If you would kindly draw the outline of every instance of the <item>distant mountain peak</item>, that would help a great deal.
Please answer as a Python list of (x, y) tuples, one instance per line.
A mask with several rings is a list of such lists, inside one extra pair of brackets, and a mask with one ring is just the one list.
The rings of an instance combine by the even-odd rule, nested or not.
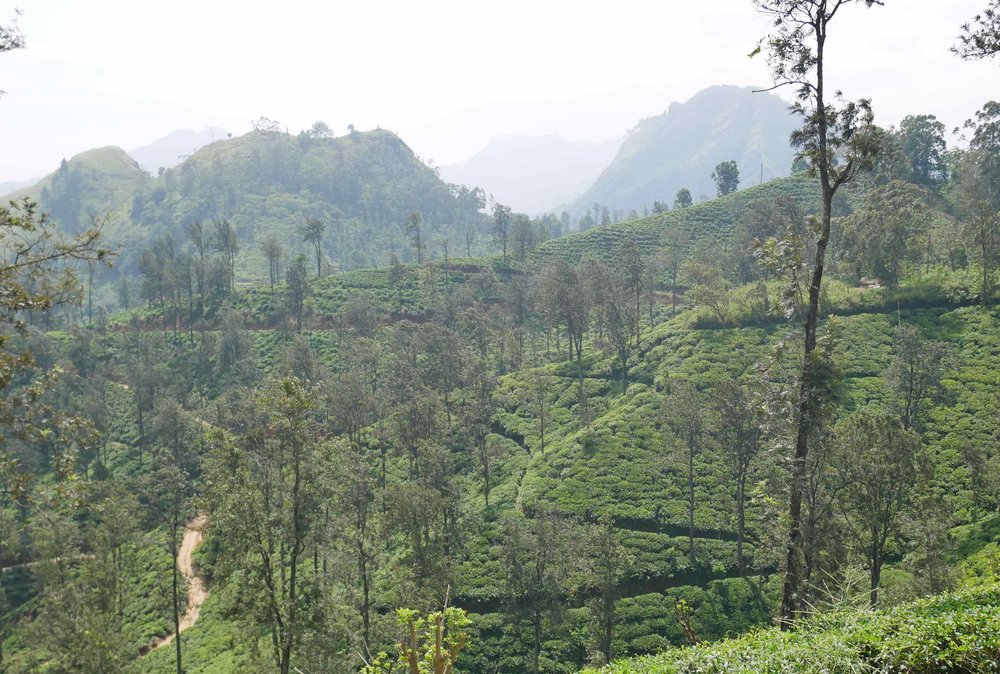
[(571, 199), (594, 180), (611, 159), (620, 143), (620, 138), (603, 141), (569, 140), (556, 133), (537, 136), (510, 135), (493, 137), (483, 149), (466, 161), (441, 168), (441, 177), (450, 182), (480, 187), (499, 201), (519, 211), (535, 214), (549, 210)]
[(222, 128), (209, 126), (198, 131), (186, 129), (174, 131), (159, 139), (147, 145), (131, 150), (129, 153), (144, 170), (154, 174), (161, 168), (165, 169), (174, 167), (201, 148), (212, 143), (229, 138), (231, 134)]
[(686, 186), (696, 198), (715, 196), (715, 186), (710, 176), (717, 163), (735, 159), (741, 172), (741, 188), (788, 175), (794, 154), (789, 144), (789, 137), (796, 124), (784, 100), (772, 94), (754, 92), (754, 86), (716, 85), (702, 90), (686, 101), (671, 103), (664, 113), (643, 119), (630, 131), (614, 159), (595, 181), (572, 205), (571, 212), (579, 215), (596, 202), (613, 210), (641, 210), (652, 206), (655, 201), (672, 203), (677, 190)]

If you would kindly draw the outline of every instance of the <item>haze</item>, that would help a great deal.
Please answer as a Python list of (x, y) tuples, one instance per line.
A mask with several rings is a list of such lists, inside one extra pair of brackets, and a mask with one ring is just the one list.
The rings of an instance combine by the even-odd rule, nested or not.
[[(305, 2), (136, 3), (123, 1), (22, 0), (19, 4), (0, 2), (0, 21), (7, 23), (19, 5), (29, 48), (6, 55), (0, 65), (0, 87), (8, 92), (0, 103), (0, 180), (22, 179), (50, 172), (62, 158), (100, 145), (140, 146), (179, 128), (223, 127), (239, 134), (249, 129), (251, 120), (265, 115), (296, 131), (321, 118), (342, 134), (350, 123), (363, 130), (380, 126), (396, 131), (426, 160), (443, 166), (470, 157), (494, 136), (560, 134), (571, 139), (602, 140), (623, 134), (638, 121), (712, 84), (766, 84), (770, 81), (764, 60), (746, 58), (754, 39), (768, 30), (766, 21), (745, 2), (718, 0), (694, 3), (625, 1), (615, 3), (515, 0), (493, 7), (450, 0), (420, 3), (382, 1), (321, 6)], [(948, 53), (960, 25), (982, 8), (979, 0), (890, 0), (886, 8), (851, 9), (834, 39), (829, 80), (850, 96), (872, 96), (881, 124), (895, 124), (906, 114), (933, 113), (952, 128), (973, 114), (983, 102), (1000, 97), (1000, 71), (991, 63), (962, 63)]]

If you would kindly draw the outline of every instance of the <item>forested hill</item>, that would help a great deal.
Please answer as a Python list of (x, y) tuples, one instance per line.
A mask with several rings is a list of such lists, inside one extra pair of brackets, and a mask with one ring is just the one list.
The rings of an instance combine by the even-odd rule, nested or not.
[(15, 193), (12, 198), (31, 197), (60, 225), (74, 231), (95, 218), (107, 218), (106, 232), (111, 243), (123, 246), (116, 272), (130, 278), (138, 272), (138, 260), (153, 238), (169, 235), (178, 246), (187, 239), (188, 224), (228, 219), (238, 236), (237, 280), (259, 280), (264, 264), (259, 248), (266, 235), (272, 232), (291, 254), (304, 246), (301, 232), (308, 217), (323, 222), (324, 246), (334, 267), (384, 266), (394, 249), (408, 260), (404, 226), (411, 213), (420, 213), (427, 240), (447, 234), (456, 250), (466, 247), (467, 233), (476, 238), (486, 223), (481, 192), (444, 183), (397, 135), (383, 129), (338, 137), (308, 132), (297, 135), (259, 130), (234, 139), (212, 143), (158, 177), (149, 176), (121, 148), (95, 149), (72, 158), (34, 187)]
[(712, 171), (720, 162), (736, 160), (744, 186), (760, 183), (762, 164), (764, 181), (789, 174), (794, 154), (787, 141), (796, 121), (789, 113), (787, 103), (776, 96), (736, 86), (714, 86), (702, 91), (684, 103), (675, 103), (663, 114), (643, 120), (629, 133), (613, 161), (589, 188), (569, 208), (571, 214), (580, 215), (597, 202), (613, 210), (641, 210), (656, 202), (671, 203), (678, 189), (688, 188), (696, 200), (715, 195), (716, 187), (711, 178)]

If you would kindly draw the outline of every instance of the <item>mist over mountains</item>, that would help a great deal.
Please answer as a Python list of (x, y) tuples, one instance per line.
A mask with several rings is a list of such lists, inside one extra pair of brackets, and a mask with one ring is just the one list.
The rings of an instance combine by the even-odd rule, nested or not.
[(585, 190), (609, 164), (621, 143), (621, 137), (600, 142), (568, 140), (556, 134), (537, 137), (516, 136), (493, 138), (485, 148), (466, 161), (440, 168), (441, 177), (450, 182), (481, 187), (498, 201), (511, 206), (514, 210), (535, 214), (550, 210), (575, 198)]

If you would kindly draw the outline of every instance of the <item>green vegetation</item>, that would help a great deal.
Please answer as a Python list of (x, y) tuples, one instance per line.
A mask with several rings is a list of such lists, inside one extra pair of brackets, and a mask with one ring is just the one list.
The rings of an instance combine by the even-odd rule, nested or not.
[[(119, 313), (94, 290), (94, 268), (108, 259), (96, 229), (60, 235), (30, 204), (0, 208), (0, 290), (0, 436), (0, 668), (5, 674), (234, 672), (570, 672), (607, 665), (611, 671), (803, 671), (979, 671), (999, 657), (1000, 315), (995, 279), (1000, 257), (1000, 198), (989, 190), (1000, 173), (1000, 105), (989, 103), (970, 128), (970, 146), (939, 162), (943, 128), (930, 117), (911, 118), (899, 131), (873, 128), (866, 104), (826, 112), (839, 118), (826, 138), (843, 156), (833, 164), (808, 125), (799, 140), (821, 177), (803, 172), (715, 199), (631, 220), (606, 224), (553, 240), (566, 223), (529, 218), (497, 203), (487, 218), (477, 195), (450, 190), (387, 131), (332, 138), (322, 124), (294, 139), (263, 119), (249, 136), (212, 145), (158, 179), (142, 175), (112, 151), (95, 152), (46, 182), (48, 200), (63, 179), (135, 174), (127, 221), (108, 222), (109, 233), (155, 223), (168, 234), (127, 249), (139, 288), (123, 286)], [(327, 239), (346, 220), (382, 227), (340, 248)], [(476, 257), (472, 234), (493, 236), (492, 257)], [(358, 266), (374, 262), (389, 247), (388, 264), (362, 270), (337, 256), (355, 250)], [(462, 223), (471, 225), (458, 241), (434, 238)], [(187, 535), (205, 523), (204, 543)]]
[(714, 673), (831, 672), (993, 672), (1000, 657), (1000, 590), (991, 586), (922, 600), (874, 614), (844, 611), (829, 614), (808, 622), (791, 634), (770, 630), (755, 632), (740, 638), (618, 663), (602, 671), (614, 673), (678, 674), (691, 672)]

